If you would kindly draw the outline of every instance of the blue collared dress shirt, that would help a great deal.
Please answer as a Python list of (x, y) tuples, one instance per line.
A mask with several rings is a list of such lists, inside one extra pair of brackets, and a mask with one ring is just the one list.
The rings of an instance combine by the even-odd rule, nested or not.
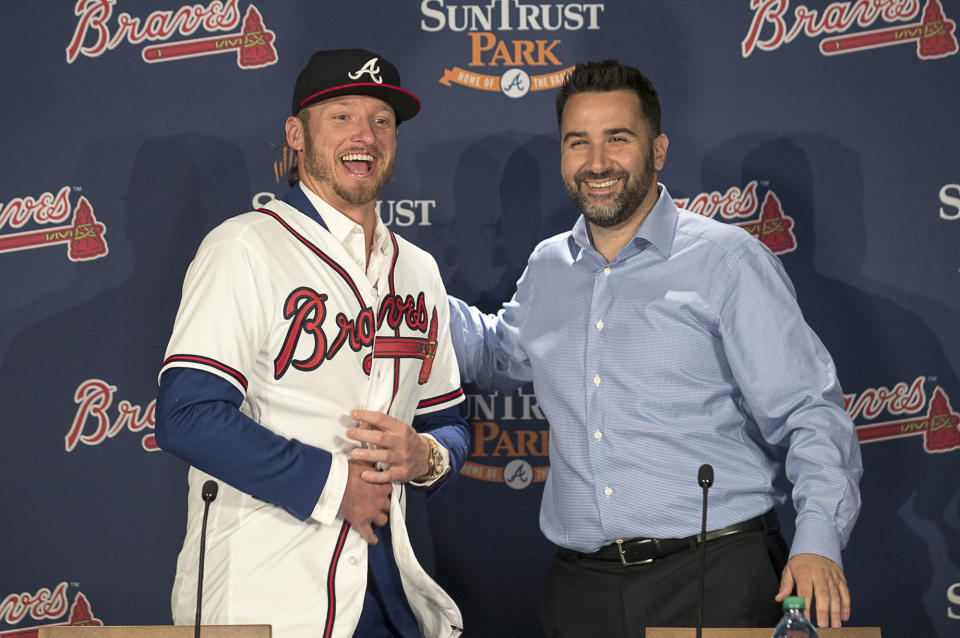
[(700, 532), (702, 491), (696, 480), (700, 464), (712, 464), (716, 479), (710, 494), (708, 529), (718, 529), (760, 515), (785, 500), (772, 484), (783, 464), (792, 487), (797, 519), (791, 554), (814, 552), (838, 562), (860, 509), (858, 482), (863, 470), (855, 429), (844, 409), (842, 393), (830, 354), (803, 319), (792, 285), (778, 259), (759, 241), (744, 230), (677, 208), (661, 183), (659, 199), (636, 234), (610, 263), (594, 249), (582, 215), (571, 231), (543, 241), (533, 251), (513, 297), (496, 316), (483, 314), (458, 299), (450, 298), (453, 339), (464, 381), (506, 392), (530, 380), (550, 427), (550, 471), (544, 491), (539, 523), (545, 535), (558, 545), (587, 553), (620, 538), (689, 536)]

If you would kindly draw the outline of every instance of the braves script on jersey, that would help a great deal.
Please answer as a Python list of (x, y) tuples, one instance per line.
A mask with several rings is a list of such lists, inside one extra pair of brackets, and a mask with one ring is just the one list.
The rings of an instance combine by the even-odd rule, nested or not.
[[(389, 232), (391, 246), (380, 274), (369, 278), (330, 232), (282, 200), (272, 200), (263, 208), (228, 220), (207, 235), (187, 273), (182, 300), (163, 369), (180, 366), (208, 371), (230, 382), (245, 395), (240, 410), (265, 427), (284, 436), (334, 453), (328, 483), (346, 480), (346, 458), (356, 443), (346, 438), (346, 430), (354, 425), (347, 412), (357, 407), (381, 411), (409, 424), (414, 416), (453, 406), (464, 399), (450, 339), (446, 295), (434, 260), (425, 252)], [(224, 484), (210, 515), (204, 597), (204, 623), (251, 623), (271, 619), (276, 636), (351, 636), (361, 611), (367, 576), (367, 543), (341, 519), (301, 522), (283, 510)], [(411, 549), (404, 522), (403, 487), (395, 484), (390, 515), (394, 554), (409, 602), (425, 636), (456, 636), (463, 624), (456, 605), (420, 567)], [(191, 467), (187, 539), (181, 553), (173, 599), (176, 623), (192, 624), (202, 504), (199, 489), (208, 476)]]

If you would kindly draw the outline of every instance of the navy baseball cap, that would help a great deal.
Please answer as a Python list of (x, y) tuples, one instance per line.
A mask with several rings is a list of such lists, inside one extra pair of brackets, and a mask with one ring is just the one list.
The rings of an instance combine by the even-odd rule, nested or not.
[(358, 94), (376, 97), (383, 100), (392, 106), (397, 117), (398, 124), (415, 116), (421, 108), (420, 102), (412, 93), (400, 87), (400, 75), (395, 66), (380, 55), (363, 49), (339, 49), (314, 52), (297, 79), (293, 95), (292, 114), (296, 115), (302, 108), (319, 101), (337, 96)]

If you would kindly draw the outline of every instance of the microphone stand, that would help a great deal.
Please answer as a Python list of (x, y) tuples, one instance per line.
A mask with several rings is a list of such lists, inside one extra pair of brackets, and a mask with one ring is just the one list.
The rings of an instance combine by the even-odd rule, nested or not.
[(217, 496), (218, 490), (218, 483), (212, 480), (208, 480), (203, 484), (201, 496), (204, 502), (204, 510), (201, 531), (198, 581), (197, 590), (197, 601), (195, 625), (195, 630), (194, 634), (195, 638), (200, 638), (201, 615), (202, 603), (202, 592), (204, 572), (205, 540), (208, 514), (210, 505)]
[(707, 516), (708, 496), (708, 490), (712, 486), (714, 478), (713, 468), (708, 464), (702, 464), (698, 472), (698, 484), (703, 488), (702, 522), (699, 543), (699, 568), (698, 613), (696, 633), (696, 638), (702, 638), (705, 576), (706, 562), (705, 564), (706, 552)]

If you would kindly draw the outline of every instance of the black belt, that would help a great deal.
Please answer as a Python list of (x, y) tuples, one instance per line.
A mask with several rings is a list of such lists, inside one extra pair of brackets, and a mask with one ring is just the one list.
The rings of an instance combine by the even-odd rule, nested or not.
[[(660, 539), (652, 538), (640, 538), (628, 540), (620, 539), (591, 553), (576, 553), (577, 557), (620, 562), (624, 566), (645, 564), (685, 551), (697, 549), (700, 534), (681, 538)], [(779, 530), (776, 512), (771, 510), (765, 514), (734, 525), (706, 532), (706, 542), (745, 532)]]

